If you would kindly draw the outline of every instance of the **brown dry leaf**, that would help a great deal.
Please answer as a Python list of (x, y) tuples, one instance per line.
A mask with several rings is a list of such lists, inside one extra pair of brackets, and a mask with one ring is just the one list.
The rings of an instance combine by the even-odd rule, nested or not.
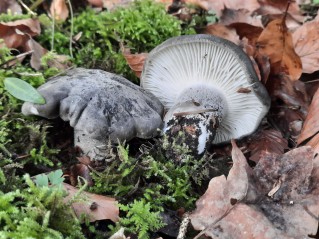
[(68, 18), (69, 14), (69, 10), (68, 8), (65, 0), (53, 0), (50, 7), (50, 12), (51, 16), (52, 16), (58, 21), (64, 21)]
[(53, 54), (51, 58), (47, 61), (47, 65), (50, 67), (53, 67), (58, 69), (62, 71), (69, 69), (72, 65), (72, 63), (70, 57), (70, 56), (65, 55), (61, 55)]
[[(85, 196), (85, 201), (81, 202), (76, 202), (72, 203), (73, 210), (79, 219), (82, 213), (83, 214), (87, 215), (90, 221), (91, 222), (108, 219), (114, 222), (118, 222), (119, 218), (119, 209), (117, 205), (117, 201), (113, 198), (108, 197), (90, 193), (84, 191), (81, 195)], [(64, 188), (69, 193), (65, 200), (67, 202), (80, 190), (68, 184), (63, 183)]]
[(211, 24), (206, 26), (201, 33), (214, 35), (228, 40), (238, 45), (240, 44), (240, 40), (239, 37), (234, 29), (231, 29), (231, 28), (218, 23), (214, 23), (216, 24)]
[(318, 29), (319, 22), (316, 18), (315, 20), (305, 23), (295, 31), (292, 35), (296, 53), (300, 56), (302, 63), (302, 69), (304, 73), (312, 73), (319, 70), (319, 28)]
[(37, 42), (34, 39), (30, 38), (26, 43), (26, 44), (24, 47), (24, 51), (33, 51), (31, 57), (30, 63), (32, 68), (36, 70), (39, 70), (41, 67), (41, 58), (49, 51), (44, 48)]
[(267, 56), (262, 56), (257, 54), (255, 57), (255, 60), (258, 66), (260, 73), (261, 79), (261, 81), (265, 86), (267, 82), (270, 74), (270, 64), (269, 57)]
[(94, 5), (94, 6), (107, 8), (109, 11), (115, 9), (117, 7), (121, 7), (128, 6), (134, 0), (88, 0), (88, 2), (89, 2)]
[[(4, 40), (4, 44), (9, 48), (18, 48), (23, 47), (30, 38), (30, 37), (39, 35), (41, 31), (40, 24), (38, 20), (36, 19), (21, 19), (23, 20), (19, 20), (11, 22), (0, 22), (0, 38)], [(1, 43), (0, 46), (1, 48)]]
[(5, 13), (9, 12), (13, 14), (22, 14), (22, 10), (20, 5), (15, 1), (17, 0), (1, 0), (0, 3), (0, 13)]
[[(319, 134), (317, 134), (305, 145), (312, 147), (315, 153), (318, 154), (319, 154)], [(318, 175), (319, 177), (319, 174)]]
[[(194, 238), (204, 234), (212, 238), (252, 239), (305, 238), (310, 234), (315, 234), (317, 230), (318, 221), (307, 213), (304, 208), (308, 208), (311, 213), (318, 216), (319, 210), (319, 206), (317, 196), (319, 185), (310, 185), (311, 177), (315, 177), (313, 167), (313, 150), (309, 147), (304, 147), (295, 149), (279, 157), (266, 157), (261, 160), (253, 171), (248, 167), (239, 149), (233, 143), (233, 160), (238, 160), (238, 157), (243, 159), (236, 161), (241, 163), (240, 168), (245, 169), (248, 177), (249, 187), (246, 197), (234, 204), (230, 203), (224, 192), (228, 189), (235, 190), (237, 188), (227, 185), (227, 181), (224, 176), (217, 177), (212, 179), (206, 192), (196, 203), (197, 208), (191, 215), (191, 221), (195, 229), (203, 231)], [(240, 174), (235, 174), (233, 180), (238, 176), (240, 182), (242, 175), (245, 175), (242, 170)], [(272, 190), (272, 197), (265, 196)], [(238, 189), (242, 193), (242, 186)], [(238, 164), (233, 166), (238, 168)]]
[(245, 38), (247, 38), (249, 42), (250, 45), (255, 46), (258, 39), (263, 30), (263, 28), (255, 26), (245, 23), (233, 23), (228, 26), (235, 29), (240, 38), (240, 39)]
[(286, 73), (294, 81), (299, 79), (302, 72), (302, 68), (301, 61), (299, 57), (294, 50), (291, 34), (283, 23), (282, 19), (277, 19), (270, 22), (261, 34), (258, 39), (256, 45), (258, 54), (268, 56), (270, 60), (271, 66), (271, 70), (272, 74), (276, 75), (282, 73)]
[(291, 81), (286, 75), (280, 75), (272, 78), (267, 83), (267, 88), (272, 100), (272, 105), (268, 118), (276, 128), (280, 130), (283, 134), (285, 138), (291, 137), (295, 139), (299, 136), (301, 128), (301, 124), (305, 119), (307, 115), (309, 102), (309, 98), (304, 83), (300, 81)]
[(137, 77), (140, 77), (141, 75), (142, 69), (143, 71), (144, 62), (148, 54), (149, 53), (131, 54), (129, 49), (125, 48), (121, 51), (124, 56), (129, 66), (134, 72)]
[[(287, 5), (289, 2), (289, 7), (287, 15), (287, 20), (289, 20), (291, 24), (298, 26), (302, 23), (303, 23), (305, 18), (302, 13), (298, 5), (295, 1), (287, 0), (280, 0), (282, 1), (274, 0), (259, 0), (259, 2), (261, 6), (256, 12), (260, 15), (278, 15), (283, 13), (286, 12)], [(287, 26), (290, 28), (290, 25)]]
[[(0, 22), (0, 37), (4, 40), (3, 44), (4, 44), (9, 48), (14, 48), (18, 49), (23, 52), (27, 52), (32, 51), (31, 57), (31, 61), (30, 62), (32, 67), (38, 71), (41, 67), (41, 57), (48, 52), (48, 51), (35, 41), (32, 37), (40, 34), (41, 30), (39, 21), (36, 19), (22, 19), (24, 20), (19, 20), (11, 22), (4, 23)], [(1, 48), (1, 43), (0, 46)]]
[(297, 143), (300, 144), (306, 140), (310, 138), (319, 132), (319, 90), (318, 88), (315, 94), (309, 107), (308, 113), (303, 125), (301, 133), (299, 137), (298, 138)]
[(204, 230), (212, 225), (213, 225), (223, 218), (234, 206), (246, 196), (248, 188), (248, 174), (246, 171), (249, 166), (247, 165), (246, 160), (244, 156), (233, 141), (232, 142), (233, 147), (232, 154), (234, 164), (229, 173), (227, 178), (223, 175), (212, 179), (209, 184), (208, 189), (205, 193), (196, 203), (196, 210), (192, 213), (190, 217), (193, 225), (196, 230)]
[(257, 162), (266, 155), (270, 154), (274, 156), (278, 156), (283, 154), (286, 148), (287, 150), (288, 148), (288, 141), (282, 137), (282, 136), (281, 132), (273, 129), (269, 129), (271, 130), (263, 130), (249, 137), (248, 142), (248, 150), (251, 151), (250, 156), (250, 160)]
[(96, 7), (103, 7), (103, 0), (87, 0), (89, 3)]
[[(285, 23), (287, 27), (290, 31), (292, 31), (296, 29), (301, 26), (301, 23), (297, 22), (296, 21), (294, 18), (293, 19), (289, 13), (287, 13)], [(278, 14), (272, 14), (262, 15), (261, 19), (263, 26), (267, 26), (268, 23), (274, 20), (278, 19), (282, 19), (283, 15), (282, 13)]]
[(259, 185), (259, 189), (262, 193), (266, 194), (271, 191), (271, 190), (278, 181), (281, 181), (281, 186), (272, 197), (275, 201), (296, 200), (300, 200), (306, 196), (305, 194), (309, 187), (310, 183), (309, 179), (313, 168), (313, 161), (314, 153), (310, 146), (304, 146), (290, 151), (280, 156), (276, 155), (270, 155), (267, 157), (262, 157), (254, 169), (254, 176), (260, 181)]
[(87, 181), (88, 185), (88, 186), (92, 186), (94, 184), (92, 178), (90, 174), (90, 171), (87, 165), (83, 164), (76, 164), (70, 167), (70, 181), (72, 186), (74, 186), (78, 185), (78, 177), (82, 177), (83, 178)]
[(235, 23), (244, 23), (258, 27), (263, 27), (261, 20), (261, 18), (251, 14), (247, 9), (240, 9), (236, 10), (234, 9), (224, 8), (222, 12), (222, 16), (220, 17), (219, 22), (220, 23), (224, 25), (229, 25)]
[(225, 7), (230, 9), (234, 9), (236, 10), (241, 9), (245, 9), (249, 11), (249, 12), (253, 12), (254, 11), (260, 7), (260, 5), (257, 0), (248, 0), (244, 1), (240, 0), (218, 0), (220, 1), (212, 0), (185, 0), (186, 3), (197, 5), (204, 9), (208, 11), (213, 10), (219, 18), (222, 14), (222, 12)]

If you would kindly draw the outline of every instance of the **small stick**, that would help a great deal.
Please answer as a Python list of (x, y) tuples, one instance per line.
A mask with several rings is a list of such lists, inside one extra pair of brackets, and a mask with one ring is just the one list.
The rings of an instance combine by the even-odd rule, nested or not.
[(191, 213), (187, 212), (183, 215), (183, 218), (180, 226), (179, 231), (177, 238), (178, 239), (184, 239), (186, 234), (188, 225), (189, 225), (190, 219), (190, 214)]
[(218, 110), (215, 109), (202, 109), (200, 110), (196, 110), (192, 111), (180, 112), (172, 114), (175, 116), (182, 116), (194, 114), (197, 114), (209, 112), (214, 112)]
[(13, 58), (10, 59), (0, 65), (0, 67), (1, 67), (13, 61), (23, 57), (27, 55), (31, 54), (35, 51), (32, 50), (27, 52), (26, 52), (13, 57)]
[(26, 9), (29, 14), (30, 12), (30, 14), (35, 16), (37, 14), (31, 10), (26, 4), (24, 4), (22, 0), (18, 0), (21, 5)]

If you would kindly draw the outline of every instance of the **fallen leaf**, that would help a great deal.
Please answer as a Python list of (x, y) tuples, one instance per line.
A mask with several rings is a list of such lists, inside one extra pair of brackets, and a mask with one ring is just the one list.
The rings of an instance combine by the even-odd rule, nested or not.
[[(246, 173), (242, 170), (233, 175), (232, 182), (234, 182), (236, 178), (244, 184), (238, 187), (239, 195), (245, 195), (241, 193), (247, 182), (249, 187), (246, 196), (239, 201), (232, 200), (229, 203), (229, 197), (225, 197), (225, 191), (232, 191), (237, 189), (231, 184), (227, 184), (228, 179), (223, 176), (216, 177), (211, 180), (208, 188), (204, 195), (196, 202), (196, 209), (190, 216), (191, 222), (196, 230), (203, 230), (194, 238), (198, 238), (204, 234), (212, 238), (252, 239), (299, 238), (307, 238), (310, 234), (315, 235), (317, 230), (318, 224), (317, 219), (310, 215), (308, 211), (317, 216), (319, 212), (318, 192), (319, 184), (311, 184), (311, 177), (315, 177), (313, 165), (313, 152), (311, 147), (303, 147), (295, 149), (281, 156), (274, 157), (272, 156), (265, 157), (259, 161), (256, 167), (253, 171), (248, 167), (244, 157), (233, 142), (233, 150), (232, 157), (235, 163), (237, 161), (241, 166), (233, 164), (237, 168), (246, 169)], [(248, 180), (242, 181), (242, 175), (248, 175)], [(272, 197), (265, 196), (270, 192), (272, 193)], [(319, 161), (316, 165), (319, 167)]]
[(271, 130), (263, 130), (254, 134), (248, 138), (248, 149), (250, 152), (250, 160), (257, 162), (264, 157), (269, 154), (276, 156), (282, 155), (284, 153), (285, 149), (288, 149), (288, 141), (284, 138), (282, 136), (281, 132), (273, 129), (269, 129)]
[(208, 11), (213, 10), (219, 18), (222, 14), (222, 12), (224, 8), (234, 9), (236, 10), (241, 9), (245, 9), (249, 11), (250, 12), (252, 12), (259, 8), (260, 6), (259, 2), (256, 0), (248, 0), (244, 1), (238, 0), (221, 0), (217, 1), (213, 0), (187, 0), (184, 2), (200, 6), (202, 8)]
[(312, 147), (314, 151), (318, 156), (319, 152), (319, 134), (317, 134), (310, 139), (312, 140), (310, 140), (305, 144), (308, 146)]
[[(233, 141), (232, 142), (233, 148), (232, 152), (232, 156), (234, 164), (229, 173), (227, 180), (225, 176), (223, 175), (212, 179), (209, 184), (208, 189), (205, 193), (196, 203), (196, 209), (190, 216), (193, 225), (196, 230), (204, 230), (220, 221), (223, 217), (227, 215), (237, 202), (242, 200), (246, 196), (248, 188), (248, 175), (247, 171), (248, 166), (246, 160), (244, 156)], [(235, 204), (231, 203), (236, 200)]]
[(6, 13), (10, 12), (12, 14), (22, 14), (22, 10), (20, 5), (15, 1), (17, 0), (3, 0), (1, 1), (0, 2), (0, 13)]
[(319, 31), (318, 26), (319, 22), (316, 18), (315, 20), (305, 23), (295, 31), (292, 35), (296, 53), (300, 56), (302, 63), (302, 69), (304, 73), (312, 73), (319, 70), (319, 40), (318, 42), (319, 35)]
[(258, 66), (260, 73), (261, 79), (261, 81), (265, 86), (267, 82), (270, 74), (270, 64), (269, 57), (267, 56), (263, 56), (258, 54), (256, 55), (255, 56), (255, 60)]
[(90, 171), (87, 165), (83, 164), (76, 164), (70, 167), (70, 181), (72, 186), (77, 186), (78, 184), (78, 177), (82, 177), (83, 178), (87, 181), (88, 185), (88, 186), (92, 186), (94, 184), (92, 178), (90, 174)]
[(87, 0), (89, 3), (96, 7), (103, 7), (103, 0)]
[(229, 25), (235, 23), (245, 23), (254, 26), (259, 27), (263, 27), (261, 20), (261, 18), (256, 15), (252, 15), (252, 13), (246, 9), (241, 8), (241, 9), (236, 10), (225, 7), (222, 11), (222, 14), (220, 18), (219, 19), (219, 23), (223, 24), (224, 25)]
[(302, 130), (300, 135), (298, 138), (297, 143), (300, 144), (306, 140), (317, 134), (319, 131), (319, 113), (318, 108), (319, 110), (319, 90), (318, 88), (315, 94), (309, 107), (307, 116), (304, 122)]
[(40, 44), (30, 37), (25, 46), (23, 47), (24, 51), (32, 51), (30, 63), (33, 69), (38, 70), (41, 68), (41, 59), (48, 51), (40, 45)]
[(280, 130), (285, 138), (297, 139), (300, 133), (301, 128), (300, 125), (298, 131), (297, 126), (301, 124), (299, 123), (304, 121), (307, 115), (309, 103), (309, 98), (304, 83), (300, 81), (291, 81), (287, 76), (283, 75), (278, 75), (280, 76), (273, 77), (267, 82), (266, 86), (270, 96), (272, 100), (272, 105), (270, 111), (268, 115), (268, 119), (272, 124), (275, 128)]
[[(36, 36), (40, 34), (41, 30), (39, 21), (36, 19), (21, 19), (23, 20), (19, 20), (11, 22), (0, 22), (0, 38), (4, 39), (4, 44), (9, 48), (18, 48), (22, 46), (25, 46), (26, 42), (30, 39), (30, 37)], [(1, 44), (0, 42), (0, 46), (1, 48)]]
[(292, 36), (283, 23), (282, 19), (277, 19), (270, 22), (260, 35), (256, 43), (257, 52), (261, 55), (265, 55), (269, 57), (271, 65), (271, 70), (272, 74), (276, 75), (282, 73), (286, 73), (294, 81), (299, 79), (302, 72), (302, 68), (301, 61), (298, 55), (295, 53), (292, 40)]
[(50, 13), (52, 17), (58, 21), (64, 21), (68, 18), (69, 14), (69, 10), (66, 4), (66, 0), (53, 0), (50, 7)]
[(280, 180), (282, 185), (280, 187), (273, 196), (274, 201), (279, 201), (300, 200), (304, 197), (306, 192), (309, 188), (310, 183), (309, 178), (311, 174), (313, 167), (313, 162), (312, 162), (314, 154), (313, 150), (309, 146), (305, 146), (290, 151), (282, 155), (272, 155), (268, 157), (264, 157), (259, 161), (254, 169), (254, 174), (256, 178), (260, 181), (259, 186), (261, 193), (269, 193), (277, 182)]
[(244, 37), (248, 39), (250, 45), (255, 46), (258, 39), (263, 30), (263, 28), (255, 26), (245, 23), (233, 23), (228, 26), (236, 30), (237, 34), (239, 35), (240, 39), (244, 38)]
[[(301, 23), (297, 21), (288, 13), (287, 14), (285, 18), (285, 23), (287, 27), (290, 31), (294, 31), (296, 29), (301, 26)], [(270, 14), (262, 15), (261, 19), (263, 26), (267, 26), (268, 23), (274, 20), (278, 19), (282, 19), (283, 15), (282, 13), (277, 13), (279, 14)]]
[(239, 37), (234, 29), (231, 29), (231, 28), (218, 23), (214, 24), (207, 25), (203, 30), (202, 33), (214, 35), (228, 40), (238, 45), (240, 44), (240, 40)]
[(289, 19), (289, 18), (293, 19), (293, 21), (299, 25), (299, 24), (304, 22), (305, 17), (303, 16), (301, 11), (298, 5), (295, 1), (287, 0), (283, 0), (279, 1), (275, 0), (259, 0), (260, 8), (255, 12), (261, 15), (278, 15), (283, 13), (286, 12), (287, 6), (289, 2), (289, 6), (287, 14), (287, 18)]
[(142, 72), (145, 60), (148, 54), (149, 53), (131, 54), (131, 53), (129, 49), (125, 48), (123, 50), (122, 48), (122, 53), (124, 56), (129, 66), (134, 72), (137, 77), (140, 77)]
[[(76, 202), (72, 203), (72, 208), (79, 219), (82, 214), (84, 214), (88, 216), (90, 223), (98, 220), (104, 220), (108, 219), (114, 222), (118, 222), (119, 218), (119, 209), (117, 205), (117, 201), (113, 198), (108, 197), (90, 193), (86, 192), (82, 192), (81, 195), (84, 197), (85, 201), (81, 202)], [(69, 202), (76, 193), (78, 193), (79, 189), (63, 182), (64, 189), (68, 192), (68, 195), (65, 199), (65, 203)]]
[(304, 117), (305, 118), (307, 114), (308, 110), (309, 103), (309, 98), (307, 93), (306, 88), (304, 83), (300, 81), (296, 81), (294, 82), (290, 80), (290, 78), (284, 75), (280, 75), (272, 78), (272, 82), (266, 85), (269, 93), (272, 99), (272, 100), (276, 100), (280, 99), (284, 103), (284, 107), (288, 107), (295, 110), (299, 110)]
[(65, 55), (61, 55), (55, 54), (51, 52), (51, 56), (50, 59), (46, 60), (48, 61), (46, 62), (48, 67), (56, 68), (62, 71), (69, 69), (72, 65), (72, 63), (70, 57), (70, 56)]
[[(89, 0), (90, 3), (98, 7), (103, 7), (109, 10), (110, 11), (120, 6), (120, 7), (124, 7), (129, 5), (134, 0)], [(102, 6), (101, 4), (102, 2)]]
[(77, 157), (78, 161), (82, 164), (86, 165), (87, 166), (91, 165), (92, 162), (89, 156), (85, 155), (80, 156), (82, 157)]

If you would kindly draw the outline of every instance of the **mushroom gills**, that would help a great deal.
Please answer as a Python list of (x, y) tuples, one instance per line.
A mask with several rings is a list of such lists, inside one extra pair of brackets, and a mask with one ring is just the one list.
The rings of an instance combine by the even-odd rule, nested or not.
[(165, 122), (163, 131), (168, 137), (170, 141), (174, 140), (182, 131), (184, 133), (185, 141), (191, 151), (199, 155), (204, 152), (208, 144), (213, 142), (216, 132), (216, 130), (220, 124), (223, 118), (227, 113), (227, 103), (224, 95), (217, 88), (209, 87), (202, 85), (193, 85), (182, 92), (177, 98), (174, 105), (166, 114), (163, 121)]

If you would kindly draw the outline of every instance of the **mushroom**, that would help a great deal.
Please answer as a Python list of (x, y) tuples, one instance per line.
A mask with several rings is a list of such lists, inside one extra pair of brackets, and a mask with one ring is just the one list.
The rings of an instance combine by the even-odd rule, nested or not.
[(174, 138), (180, 131), (184, 132), (190, 149), (199, 154), (203, 153), (210, 143), (216, 144), (227, 142), (231, 139), (237, 139), (250, 134), (258, 127), (262, 119), (268, 111), (270, 106), (270, 99), (266, 90), (259, 80), (248, 56), (243, 52), (241, 48), (229, 41), (215, 36), (201, 34), (195, 35), (182, 36), (169, 39), (151, 51), (145, 62), (141, 78), (141, 86), (156, 96), (163, 104), (167, 112), (164, 118), (164, 132)]
[(135, 137), (145, 138), (149, 138), (153, 137), (159, 133), (158, 129), (162, 128), (162, 122), (163, 106), (152, 94), (122, 77), (117, 75), (99, 70), (91, 70), (79, 68), (68, 71), (65, 76), (59, 76), (54, 78), (38, 88), (39, 93), (46, 99), (46, 104), (40, 105), (27, 102), (22, 105), (22, 113), (26, 115), (36, 115), (52, 119), (60, 116), (64, 121), (70, 121), (70, 125), (74, 128), (74, 144), (80, 147), (85, 154), (95, 160), (104, 159), (103, 150), (109, 139), (114, 142), (120, 141), (129, 140)]

